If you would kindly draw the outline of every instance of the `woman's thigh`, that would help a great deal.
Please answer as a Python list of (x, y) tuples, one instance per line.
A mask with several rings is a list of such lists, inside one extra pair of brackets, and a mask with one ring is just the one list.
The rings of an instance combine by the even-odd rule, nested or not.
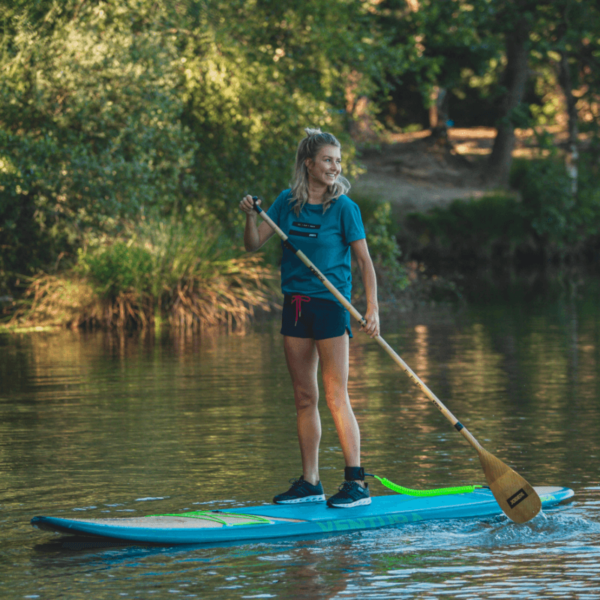
[(333, 395), (337, 396), (342, 395), (346, 395), (347, 389), (349, 366), (349, 337), (346, 332), (344, 335), (315, 342), (320, 360), (325, 390), (327, 396)]
[(317, 369), (318, 370), (319, 357), (314, 340), (310, 338), (299, 338), (288, 336), (284, 336), (284, 347), (287, 365), (290, 373), (295, 394), (296, 403), (307, 403), (316, 402), (318, 398)]

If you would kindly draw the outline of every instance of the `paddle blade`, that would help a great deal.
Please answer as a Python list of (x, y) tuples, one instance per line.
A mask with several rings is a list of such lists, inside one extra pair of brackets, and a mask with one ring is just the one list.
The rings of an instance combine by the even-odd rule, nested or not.
[(526, 480), (505, 464), (487, 451), (482, 448), (478, 450), (480, 461), (490, 488), (496, 500), (505, 514), (513, 521), (517, 523), (524, 523), (535, 517), (541, 509), (541, 501), (536, 491)]

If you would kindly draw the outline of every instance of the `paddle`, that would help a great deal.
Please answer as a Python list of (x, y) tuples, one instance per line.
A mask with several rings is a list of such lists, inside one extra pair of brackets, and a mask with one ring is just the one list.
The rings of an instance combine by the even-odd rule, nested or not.
[[(471, 433), (456, 418), (381, 336), (376, 336), (375, 339), (436, 406), (477, 452), (487, 481), (494, 496), (504, 513), (512, 520), (517, 523), (525, 523), (537, 515), (541, 508), (541, 502), (537, 493), (527, 481), (504, 463), (483, 448)], [(283, 240), (284, 246), (293, 252), (315, 275), (362, 326), (367, 324), (363, 317), (352, 305), (327, 279), (308, 258), (289, 241), (288, 237), (257, 204), (258, 197), (253, 197), (255, 210)]]

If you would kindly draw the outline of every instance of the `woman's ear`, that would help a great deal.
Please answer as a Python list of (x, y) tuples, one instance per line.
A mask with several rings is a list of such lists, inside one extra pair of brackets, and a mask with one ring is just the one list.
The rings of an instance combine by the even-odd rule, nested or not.
[(304, 164), (308, 171), (313, 166), (313, 162), (314, 162), (311, 158), (307, 158), (306, 160), (305, 158)]

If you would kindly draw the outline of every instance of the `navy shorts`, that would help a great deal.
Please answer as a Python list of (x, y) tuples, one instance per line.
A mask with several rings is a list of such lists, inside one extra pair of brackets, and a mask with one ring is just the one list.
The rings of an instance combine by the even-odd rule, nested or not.
[(310, 298), (304, 295), (295, 294), (285, 295), (283, 309), (281, 334), (292, 337), (320, 340), (342, 336), (347, 330), (350, 338), (353, 337), (350, 325), (350, 316), (347, 310), (336, 302), (319, 298)]

